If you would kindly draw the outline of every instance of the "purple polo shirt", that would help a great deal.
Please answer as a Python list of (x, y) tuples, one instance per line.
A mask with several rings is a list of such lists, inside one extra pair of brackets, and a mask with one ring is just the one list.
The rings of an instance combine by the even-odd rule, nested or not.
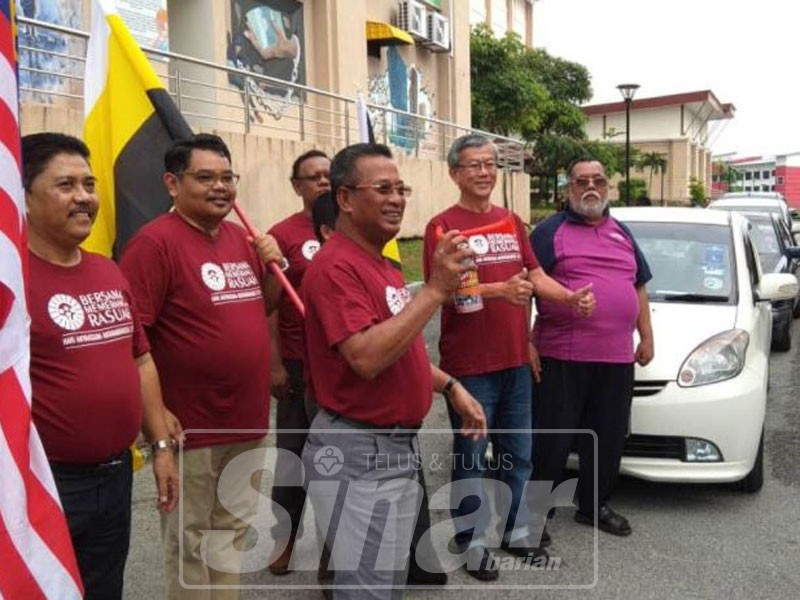
[(639, 312), (637, 289), (651, 279), (649, 267), (630, 230), (607, 214), (599, 224), (593, 226), (586, 223), (580, 215), (568, 209), (547, 219), (535, 228), (530, 239), (537, 258), (548, 275), (569, 289), (576, 290), (592, 282), (597, 305), (595, 311), (590, 318), (581, 317), (570, 307), (536, 298), (538, 315), (531, 339), (537, 347), (540, 355), (566, 361), (620, 363), (632, 363), (634, 359), (633, 335)]

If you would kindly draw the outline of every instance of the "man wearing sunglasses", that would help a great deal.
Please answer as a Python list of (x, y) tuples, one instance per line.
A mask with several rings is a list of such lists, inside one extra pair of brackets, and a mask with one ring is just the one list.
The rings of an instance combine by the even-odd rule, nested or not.
[[(653, 342), (646, 283), (651, 277), (648, 265), (629, 229), (608, 214), (608, 180), (602, 165), (593, 158), (576, 160), (569, 168), (568, 205), (565, 210), (550, 217), (536, 227), (530, 238), (536, 256), (545, 271), (558, 281), (578, 285), (592, 284), (599, 305), (590, 319), (577, 320), (562, 307), (542, 298), (537, 298), (537, 317), (531, 340), (540, 357), (536, 365), (535, 422), (539, 429), (591, 429), (597, 434), (597, 470), (595, 474), (595, 442), (591, 435), (576, 435), (580, 464), (575, 520), (618, 536), (628, 536), (632, 531), (627, 519), (610, 508), (607, 503), (615, 485), (628, 426), (634, 379), (634, 361), (646, 366), (653, 358)], [(565, 433), (535, 435), (533, 481), (558, 481), (573, 443), (573, 434)], [(548, 517), (546, 507), (534, 506), (534, 513), (540, 523)], [(638, 330), (641, 341), (634, 351), (633, 330)]]
[[(495, 145), (483, 135), (466, 135), (454, 141), (447, 156), (451, 179), (459, 188), (460, 196), (457, 203), (432, 219), (426, 228), (424, 254), (426, 280), (431, 276), (430, 267), (438, 231), (467, 230), (479, 227), (490, 229), (484, 234), (470, 235), (468, 243), (474, 251), (484, 309), (466, 314), (458, 313), (452, 301), (443, 305), (440, 340), (441, 368), (459, 378), (460, 387), (466, 388), (483, 406), (490, 429), (527, 430), (532, 427), (531, 388), (531, 366), (528, 341), (530, 300), (533, 293), (564, 305), (566, 310), (586, 316), (595, 308), (590, 285), (565, 287), (551, 279), (539, 266), (526, 239), (524, 225), (518, 216), (490, 202), (498, 175), (498, 155)], [(468, 553), (466, 571), (478, 580), (491, 581), (499, 577), (498, 562), (490, 549), (496, 545), (489, 540), (489, 512), (485, 509), (487, 498), (482, 479), (487, 469), (485, 458), (486, 440), (475, 441), (458, 433), (460, 422), (458, 415), (450, 411), (454, 434), (452, 481), (473, 491), (451, 513), (458, 524), (455, 539), (460, 549)], [(517, 515), (531, 471), (531, 436), (525, 432), (504, 431), (492, 435), (493, 451), (499, 467), (494, 477), (509, 490), (510, 504), (503, 508), (501, 549), (521, 558), (547, 559), (537, 533), (529, 530), (525, 517)], [(498, 225), (510, 218), (514, 221), (511, 230)]]
[[(305, 409), (304, 348), (304, 319), (288, 297), (282, 294), (277, 313), (270, 317), (272, 349), (271, 386), (272, 395), (277, 399), (276, 422), (277, 435), (276, 447), (300, 457), (309, 424)], [(302, 200), (302, 209), (272, 227), (269, 232), (276, 240), (289, 265), (286, 275), (294, 288), (299, 290), (307, 267), (320, 247), (320, 243), (316, 238), (311, 217), (312, 209), (320, 195), (330, 190), (330, 158), (321, 150), (310, 150), (299, 156), (293, 163), (290, 179), (294, 191)], [(269, 567), (271, 574), (282, 575), (289, 573), (289, 564), (300, 525), (305, 499), (305, 490), (300, 486), (284, 486), (280, 480), (291, 477), (291, 464), (297, 464), (286, 455), (279, 451), (276, 466), (276, 481), (272, 489), (272, 499), (275, 505), (282, 507), (289, 516), (288, 524), (278, 516), (273, 535), (278, 542), (275, 547), (284, 549), (276, 556), (271, 557)]]

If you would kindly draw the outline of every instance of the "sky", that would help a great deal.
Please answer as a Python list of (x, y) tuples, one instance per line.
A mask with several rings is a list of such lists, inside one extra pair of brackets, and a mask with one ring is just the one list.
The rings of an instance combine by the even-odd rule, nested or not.
[(713, 154), (735, 152), (741, 156), (781, 154), (800, 150), (800, 4), (794, 0), (552, 0), (537, 0), (534, 6), (534, 46), (543, 48), (552, 55), (585, 65), (591, 74), (594, 96), (590, 104), (621, 101), (616, 85), (629, 82), (641, 84), (635, 99), (710, 89), (721, 103), (733, 103), (736, 109), (734, 118), (714, 126), (709, 141)]

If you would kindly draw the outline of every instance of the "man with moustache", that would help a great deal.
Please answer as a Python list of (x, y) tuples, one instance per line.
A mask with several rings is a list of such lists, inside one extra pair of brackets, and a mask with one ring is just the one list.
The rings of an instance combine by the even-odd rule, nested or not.
[(398, 234), (411, 188), (403, 182), (390, 150), (382, 144), (355, 144), (340, 151), (331, 163), (331, 181), (337, 215), (336, 230), (307, 269), (303, 289), (307, 308), (306, 341), (309, 368), (319, 408), (303, 451), (303, 462), (320, 529), (327, 532), (333, 564), (336, 598), (395, 598), (402, 595), (419, 494), (417, 482), (420, 458), (417, 432), (431, 405), (433, 391), (449, 391), (449, 402), (461, 421), (463, 434), (478, 438), (485, 435), (485, 416), (479, 404), (462, 386), (452, 384), (449, 375), (430, 364), (421, 332), (430, 318), (458, 285), (460, 274), (468, 269), (461, 263), (474, 252), (457, 246), (466, 240), (455, 231), (448, 232), (438, 243), (430, 264), (428, 283), (412, 298), (401, 273), (382, 254), (383, 246)]
[[(490, 428), (506, 430), (493, 435), (493, 450), (501, 466), (495, 477), (510, 489), (510, 505), (499, 509), (503, 517), (501, 549), (518, 557), (546, 558), (538, 537), (532, 534), (525, 519), (516, 517), (531, 471), (531, 435), (520, 431), (532, 428), (531, 387), (531, 358), (529, 352), (530, 299), (533, 294), (563, 305), (565, 311), (585, 316), (591, 314), (595, 304), (590, 285), (577, 286), (573, 281), (556, 282), (543, 271), (534, 257), (525, 235), (524, 225), (517, 215), (492, 203), (490, 198), (497, 181), (498, 157), (495, 145), (485, 136), (472, 134), (461, 137), (453, 142), (447, 156), (450, 176), (461, 194), (457, 203), (430, 220), (425, 232), (424, 265), (427, 280), (439, 231), (464, 230), (492, 225), (511, 217), (514, 225), (512, 232), (496, 232), (489, 243), (486, 236), (471, 236), (468, 243), (478, 252), (475, 258), (484, 306), (482, 310), (465, 314), (457, 312), (451, 300), (442, 307), (439, 367), (459, 378), (454, 389), (465, 388), (482, 404)], [(457, 524), (455, 540), (461, 551), (468, 551), (467, 572), (477, 579), (488, 581), (498, 579), (499, 569), (488, 544), (489, 512), (485, 510), (487, 495), (483, 487), (487, 442), (458, 434), (461, 419), (451, 410), (450, 417), (454, 431), (452, 481), (471, 492), (452, 512)]]
[[(309, 425), (305, 408), (304, 351), (304, 319), (286, 294), (282, 295), (277, 312), (270, 317), (272, 348), (272, 393), (278, 403), (276, 411), (277, 431), (276, 447), (300, 457)], [(303, 209), (275, 225), (269, 230), (289, 264), (285, 274), (295, 289), (300, 289), (306, 269), (320, 247), (311, 217), (312, 209), (320, 195), (330, 190), (329, 172), (331, 159), (321, 150), (310, 150), (299, 156), (292, 165), (290, 181), (295, 192), (302, 199)], [(300, 525), (305, 499), (305, 490), (300, 486), (285, 486), (280, 482), (291, 476), (292, 465), (297, 463), (279, 451), (276, 463), (275, 483), (272, 489), (272, 500), (290, 516), (288, 524), (279, 517), (273, 535), (278, 542), (275, 547), (284, 549), (276, 556), (272, 556), (268, 567), (271, 573), (281, 576), (289, 573), (289, 563)]]
[(131, 525), (132, 464), (130, 448), (141, 426), (153, 446), (153, 465), (158, 491), (158, 508), (170, 513), (177, 504), (178, 476), (156, 369), (129, 287), (118, 267), (108, 258), (82, 250), (79, 245), (89, 236), (99, 205), (87, 146), (77, 138), (57, 133), (39, 133), (22, 137), (22, 174), (27, 208), (29, 263), (28, 307), (31, 320), (31, 358), (32, 416), (47, 455), (66, 518), (87, 598), (121, 598)]
[[(264, 265), (285, 262), (275, 239), (264, 233), (250, 240), (242, 227), (224, 219), (233, 208), (239, 176), (232, 170), (230, 152), (221, 137), (199, 133), (191, 138), (176, 141), (166, 153), (164, 182), (176, 209), (146, 224), (127, 244), (120, 265), (128, 278), (159, 370), (166, 405), (187, 431), (182, 454), (183, 510), (161, 518), (168, 598), (197, 598), (199, 589), (212, 590), (214, 598), (237, 598), (242, 547), (257, 501), (269, 412), (270, 338), (266, 314), (276, 307), (280, 286)], [(222, 535), (233, 532), (231, 541), (217, 536), (210, 544), (207, 537), (217, 530)]]
[[(575, 319), (569, 311), (541, 297), (536, 299), (538, 313), (531, 340), (538, 351), (535, 420), (537, 429), (591, 429), (597, 433), (597, 480), (594, 471), (594, 441), (590, 435), (579, 435), (577, 440), (580, 459), (576, 521), (619, 536), (629, 535), (632, 529), (626, 518), (611, 509), (607, 503), (615, 485), (628, 426), (634, 379), (634, 361), (643, 366), (653, 359), (653, 340), (646, 283), (652, 277), (649, 268), (629, 229), (608, 214), (608, 180), (602, 165), (592, 158), (581, 158), (569, 167), (568, 205), (565, 210), (550, 217), (536, 227), (530, 237), (537, 259), (548, 274), (560, 283), (580, 286), (592, 283), (598, 308), (589, 319)], [(574, 438), (570, 433), (535, 435), (533, 481), (559, 481)], [(546, 519), (547, 508), (533, 500), (533, 512), (539, 523)], [(634, 352), (633, 330), (637, 329), (641, 340)], [(595, 482), (597, 487), (597, 505), (594, 498)]]

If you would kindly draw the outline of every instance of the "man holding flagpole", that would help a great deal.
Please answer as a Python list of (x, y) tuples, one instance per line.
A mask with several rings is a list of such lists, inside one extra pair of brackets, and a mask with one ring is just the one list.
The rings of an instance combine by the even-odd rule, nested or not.
[[(264, 265), (286, 263), (274, 237), (264, 234), (249, 240), (241, 227), (225, 220), (235, 201), (239, 176), (232, 169), (230, 152), (221, 137), (201, 133), (174, 143), (164, 157), (164, 181), (176, 209), (143, 226), (125, 248), (120, 265), (128, 278), (160, 373), (165, 404), (178, 418), (186, 431), (182, 460), (183, 491), (182, 514), (165, 515), (162, 521), (168, 598), (196, 598), (199, 590), (214, 589), (214, 597), (238, 597), (241, 545), (256, 505), (259, 475), (264, 463), (263, 446), (268, 424), (270, 379), (270, 337), (266, 315), (277, 305), (280, 286)], [(208, 531), (233, 532), (230, 541), (219, 544), (203, 543)], [(226, 468), (235, 461), (234, 470), (225, 475)]]
[[(431, 219), (426, 228), (423, 256), (426, 280), (430, 278), (432, 261), (440, 233), (455, 229), (467, 236), (469, 246), (474, 250), (483, 309), (473, 312), (459, 312), (451, 301), (442, 308), (440, 344), (441, 368), (459, 378), (458, 385), (465, 387), (482, 405), (490, 428), (517, 431), (499, 432), (493, 438), (493, 450), (499, 469), (496, 478), (510, 489), (510, 505), (498, 511), (508, 515), (502, 529), (501, 549), (518, 557), (546, 557), (538, 535), (532, 535), (524, 518), (517, 519), (525, 487), (531, 473), (531, 434), (525, 431), (532, 428), (531, 389), (532, 385), (531, 360), (528, 340), (532, 293), (572, 307), (581, 315), (590, 315), (595, 305), (590, 285), (576, 291), (568, 290), (546, 275), (538, 263), (526, 238), (524, 225), (518, 216), (492, 203), (490, 197), (497, 181), (498, 153), (493, 143), (483, 135), (472, 134), (460, 137), (453, 142), (447, 156), (450, 176), (459, 189), (460, 197), (456, 204)], [(488, 538), (489, 513), (484, 508), (487, 499), (482, 480), (485, 470), (486, 441), (472, 439), (459, 433), (461, 418), (451, 410), (450, 417), (454, 432), (452, 480), (471, 484), (474, 493), (463, 500), (452, 512), (458, 524), (455, 539), (462, 551), (468, 552), (466, 571), (478, 580), (490, 581), (498, 578), (499, 572)], [(479, 227), (483, 232), (473, 235), (468, 231)], [(493, 225), (502, 222), (509, 225), (493, 229)]]

